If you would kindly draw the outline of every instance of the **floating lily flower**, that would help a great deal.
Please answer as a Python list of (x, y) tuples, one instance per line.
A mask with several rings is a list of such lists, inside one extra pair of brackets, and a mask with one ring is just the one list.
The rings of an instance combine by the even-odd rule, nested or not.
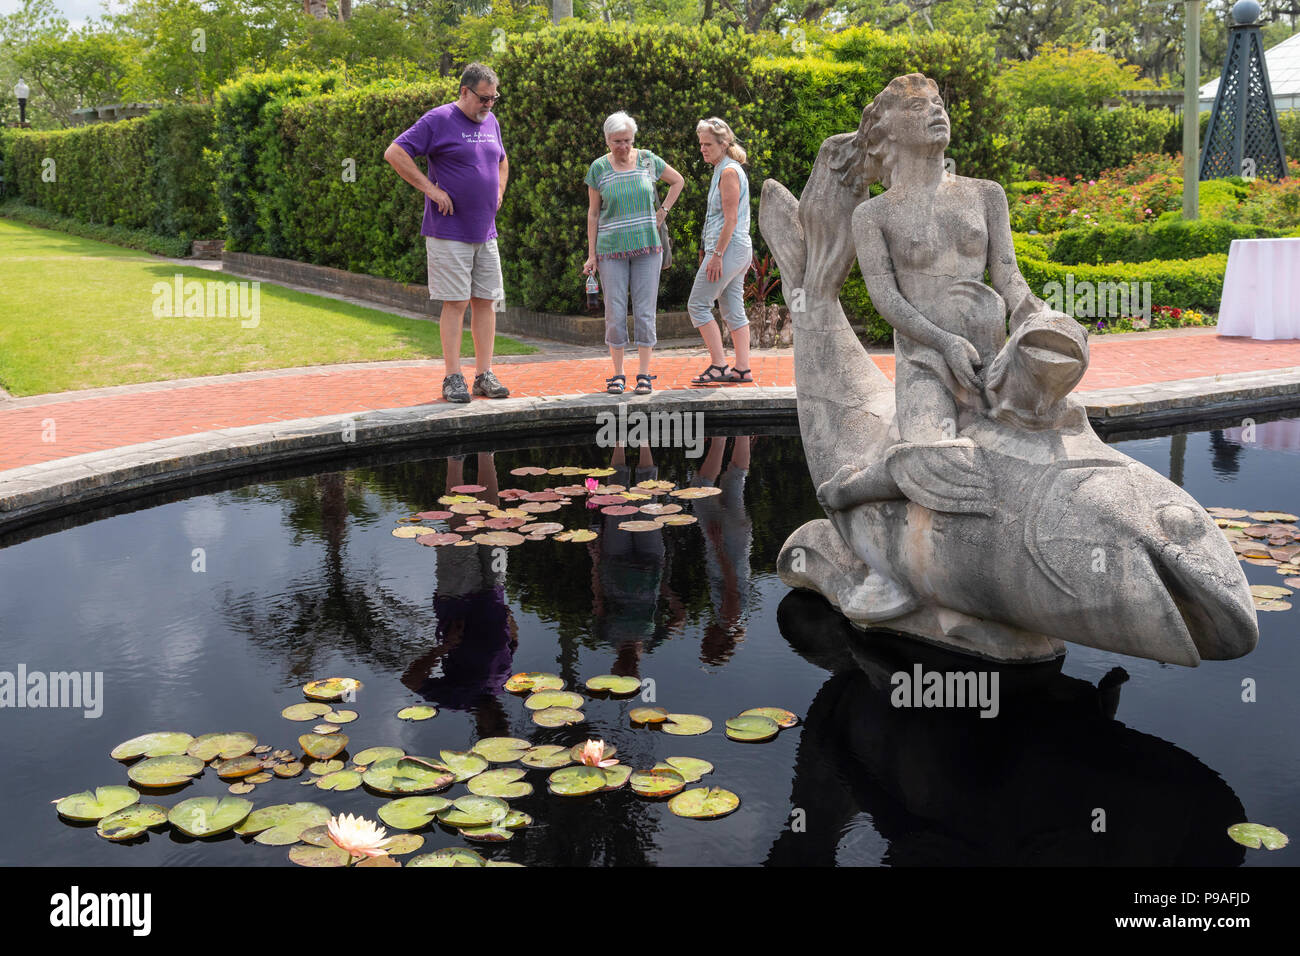
[(386, 830), (373, 822), (358, 815), (343, 814), (331, 818), (328, 824), (328, 831), (334, 843), (354, 856), (371, 857), (387, 855), (388, 851), (385, 847), (391, 842), (391, 838), (386, 838)]
[(596, 490), (599, 484), (597, 480), (589, 477), (585, 481), (585, 486), (588, 492), (592, 492)]
[(581, 763), (587, 766), (605, 768), (612, 766), (619, 762), (615, 759), (604, 759), (604, 752), (605, 746), (602, 740), (589, 740), (585, 742), (581, 756)]

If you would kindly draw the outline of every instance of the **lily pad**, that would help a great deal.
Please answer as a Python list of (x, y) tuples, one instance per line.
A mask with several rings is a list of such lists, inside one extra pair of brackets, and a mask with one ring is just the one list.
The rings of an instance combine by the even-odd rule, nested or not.
[(451, 517), (452, 513), (444, 510), (431, 510), (417, 513), (416, 517), (422, 520), (444, 520)]
[(390, 852), (380, 856), (364, 857), (354, 864), (354, 868), (394, 868), (401, 867), (401, 863), (391, 857)]
[(312, 732), (319, 735), (327, 735), (337, 733), (340, 729), (336, 724), (323, 723), (315, 725), (312, 729)]
[(532, 784), (520, 781), (527, 771), (519, 768), (500, 768), (479, 774), (468, 781), (467, 787), (473, 794), (507, 799), (515, 799), (530, 795), (533, 791)]
[(391, 532), (392, 536), (400, 538), (416, 538), (426, 534), (433, 533), (434, 529), (407, 525), (394, 528)]
[(582, 707), (585, 701), (581, 695), (573, 692), (558, 690), (537, 691), (525, 700), (525, 706), (530, 710), (541, 710), (552, 707), (564, 707), (576, 709)]
[(671, 812), (678, 816), (696, 819), (714, 819), (730, 814), (740, 806), (740, 798), (731, 791), (716, 788), (698, 788), (686, 791), (675, 796), (670, 800), (668, 805)]
[(272, 774), (265, 772), (260, 772), (245, 778), (245, 782), (253, 784), (258, 784), (270, 782), (273, 778)]
[(327, 867), (334, 868), (347, 866), (351, 860), (349, 852), (335, 845), (325, 846), (304, 845), (300, 844), (291, 848), (289, 852), (289, 859), (298, 865), (315, 868)]
[(255, 755), (249, 755), (215, 763), (213, 769), (219, 777), (229, 780), (243, 778), (259, 773), (263, 769), (261, 758)]
[(668, 712), (662, 707), (639, 707), (630, 711), (629, 716), (633, 724), (639, 725), (664, 723), (668, 718)]
[(310, 733), (299, 736), (298, 742), (306, 754), (318, 760), (327, 760), (334, 757), (345, 749), (349, 741), (348, 735), (341, 733), (336, 733), (328, 735)]
[(730, 739), (743, 742), (760, 742), (772, 739), (779, 733), (780, 727), (775, 721), (765, 716), (754, 714), (754, 715), (734, 717), (726, 721), (726, 736)]
[(443, 750), (440, 754), (441, 762), (451, 770), (457, 783), (468, 781), (489, 768), (489, 761), (481, 755), (472, 751), (462, 752)]
[(697, 715), (668, 713), (666, 722), (660, 728), (666, 733), (679, 736), (690, 736), (703, 734), (709, 731), (713, 725), (710, 719)]
[(741, 712), (738, 716), (742, 717), (758, 715), (772, 720), (781, 728), (793, 727), (799, 723), (799, 718), (793, 713), (782, 708), (772, 707), (755, 707)]
[(362, 775), (356, 771), (344, 770), (328, 774), (321, 777), (317, 780), (317, 787), (322, 790), (343, 791), (349, 791), (362, 786)]
[(112, 841), (122, 841), (131, 839), (145, 832), (148, 828), (167, 824), (167, 809), (161, 806), (152, 804), (135, 804), (116, 811), (101, 819), (96, 828), (99, 836)]
[(1289, 588), (1273, 585), (1257, 585), (1250, 585), (1250, 592), (1254, 597), (1262, 599), (1279, 599), (1291, 596), (1294, 593)]
[(413, 833), (400, 833), (388, 838), (389, 842), (387, 847), (388, 855), (384, 857), (376, 857), (370, 859), (388, 859), (394, 856), (403, 855), (414, 852), (422, 847), (425, 841), (423, 836)]
[(417, 757), (401, 757), (382, 760), (370, 765), (362, 776), (365, 784), (383, 793), (414, 794), (439, 791), (451, 786), (454, 781), (454, 775), (448, 768), (427, 758)]
[(309, 827), (301, 833), (299, 838), (303, 842), (314, 846), (325, 847), (337, 847), (329, 833), (328, 824)]
[(344, 768), (345, 764), (343, 760), (327, 760), (313, 763), (309, 768), (309, 772), (313, 775), (318, 776), (322, 776), (340, 771)]
[(238, 797), (195, 797), (183, 801), (173, 806), (168, 814), (168, 821), (179, 830), (189, 836), (198, 838), (216, 835), (232, 829), (242, 822), (254, 808), (252, 802)]
[(606, 779), (605, 791), (611, 791), (620, 789), (627, 784), (633, 771), (630, 766), (619, 764), (610, 767), (600, 768), (605, 775)]
[(301, 808), (296, 813), (286, 815), (281, 823), (261, 831), (254, 838), (255, 842), (262, 845), (285, 846), (300, 842), (304, 831), (319, 826), (327, 826), (331, 815), (327, 808), (314, 804), (296, 804), (291, 806)]
[[(644, 532), (660, 530), (662, 526), (659, 521), (641, 520), (622, 521), (618, 526), (619, 529), (631, 532)], [(671, 519), (659, 519), (666, 522)]]
[(306, 721), (318, 719), (331, 712), (332, 706), (322, 703), (299, 703), (288, 706), (281, 711), (282, 718), (297, 721)]
[(529, 741), (517, 738), (501, 737), (483, 738), (475, 743), (471, 749), (493, 763), (507, 763), (516, 761), (532, 746)]
[(533, 823), (532, 817), (527, 814), (517, 810), (512, 810), (506, 817), (496, 825), (508, 829), (520, 829), (529, 826)]
[(324, 715), (324, 720), (329, 723), (334, 724), (345, 724), (354, 721), (358, 718), (358, 712), (350, 710), (340, 710)]
[(141, 786), (155, 788), (162, 788), (174, 786), (188, 782), (192, 777), (202, 772), (206, 765), (204, 761), (187, 755), (170, 755), (147, 759), (128, 768), (128, 777)]
[(519, 759), (524, 765), (535, 768), (548, 769), (555, 769), (566, 766), (574, 762), (568, 748), (557, 745), (543, 745), (530, 749)]
[(155, 757), (184, 754), (193, 738), (190, 734), (181, 732), (154, 732), (135, 737), (116, 746), (110, 754), (115, 760), (129, 760), (140, 756)]
[(246, 781), (242, 780), (229, 786), (227, 791), (232, 794), (241, 796), (252, 792), (256, 789), (256, 785)]
[(452, 847), (413, 857), (405, 866), (410, 867), (443, 867), (466, 866), (482, 867), (486, 865), (486, 860), (479, 854), (469, 849), (457, 847)]
[(1290, 523), (1299, 520), (1296, 515), (1284, 512), (1272, 511), (1258, 511), (1254, 512), (1250, 512), (1249, 516), (1255, 520), (1273, 523), (1279, 522), (1284, 523)]
[(309, 682), (303, 689), (303, 694), (311, 700), (322, 701), (337, 701), (343, 699), (351, 700), (357, 691), (363, 687), (362, 682), (353, 678), (333, 677)]
[(453, 801), (452, 805), (437, 812), (437, 819), (445, 825), (458, 828), (490, 826), (498, 823), (506, 818), (510, 812), (508, 804), (504, 800), (491, 796), (472, 795), (460, 797)]
[(664, 761), (667, 765), (681, 774), (688, 784), (696, 782), (704, 775), (713, 772), (714, 766), (706, 760), (690, 757), (669, 757)]
[(460, 828), (460, 835), (469, 840), (477, 842), (494, 843), (505, 842), (513, 838), (513, 832), (496, 824), (495, 826), (472, 827)]
[(437, 709), (431, 705), (422, 704), (420, 705), (414, 705), (403, 708), (397, 712), (397, 717), (402, 720), (415, 721), (427, 720), (437, 715)]
[(278, 804), (255, 809), (234, 829), (238, 835), (254, 835), (281, 826), (294, 823), (297, 819), (305, 819), (323, 814), (323, 818), (312, 826), (327, 824), (330, 814), (328, 808), (316, 803), (306, 802), (300, 802), (291, 804)]
[(1289, 837), (1275, 828), (1253, 823), (1239, 823), (1228, 828), (1227, 832), (1230, 838), (1240, 844), (1253, 849), (1264, 848), (1270, 850), (1280, 849), (1289, 843)]
[(474, 484), (456, 485), (449, 490), (453, 493), (473, 495), (487, 490), (485, 486)]
[(600, 675), (586, 680), (586, 690), (595, 693), (607, 693), (613, 696), (626, 696), (634, 694), (640, 690), (642, 684), (638, 678), (628, 676)]
[(451, 801), (442, 797), (429, 795), (409, 797), (397, 799), (381, 806), (377, 812), (380, 819), (389, 826), (404, 830), (416, 830), (429, 824), (439, 812), (451, 806)]
[(417, 543), (423, 546), (435, 547), (460, 544), (463, 540), (460, 534), (449, 532), (439, 532), (420, 536)]
[(582, 796), (604, 790), (608, 783), (605, 772), (599, 768), (583, 766), (572, 766), (556, 770), (548, 777), (548, 790), (553, 794), (564, 796)]
[(674, 514), (661, 517), (656, 522), (661, 526), (681, 526), (693, 524), (698, 521), (697, 517), (693, 515), (681, 514)]
[(598, 537), (597, 533), (586, 529), (579, 529), (575, 530), (561, 532), (553, 536), (553, 540), (564, 542), (583, 543), (594, 540)]
[(721, 494), (721, 488), (709, 486), (697, 486), (677, 489), (669, 492), (671, 496), (683, 499), (697, 499), (714, 496)]
[(363, 749), (352, 758), (357, 765), (367, 766), (379, 760), (405, 756), (405, 751), (400, 748), (388, 746), (380, 746)]
[(257, 739), (254, 735), (242, 732), (204, 734), (192, 740), (186, 751), (189, 755), (205, 761), (211, 761), (215, 759), (229, 760), (250, 754), (257, 745)]
[(687, 784), (682, 775), (675, 770), (669, 769), (636, 770), (631, 774), (629, 782), (631, 789), (640, 796), (652, 798), (664, 798), (680, 792)]
[(78, 821), (98, 821), (137, 803), (141, 795), (131, 787), (118, 785), (97, 787), (94, 791), (84, 791), (64, 797), (57, 802), (56, 807), (58, 814), (68, 819)]
[(522, 466), (511, 470), (510, 473), (513, 476), (535, 476), (544, 475), (548, 473), (547, 469), (534, 466)]
[(586, 718), (583, 712), (574, 708), (555, 706), (536, 711), (532, 715), (533, 722), (539, 726), (551, 728), (574, 725), (584, 722)]
[(513, 675), (505, 682), (505, 688), (509, 693), (522, 694), (552, 690), (563, 690), (565, 683), (557, 674), (543, 672), (521, 672)]
[(1257, 611), (1284, 611), (1292, 609), (1292, 603), (1283, 600), (1271, 599), (1264, 599), (1256, 597), (1254, 600), (1254, 606)]

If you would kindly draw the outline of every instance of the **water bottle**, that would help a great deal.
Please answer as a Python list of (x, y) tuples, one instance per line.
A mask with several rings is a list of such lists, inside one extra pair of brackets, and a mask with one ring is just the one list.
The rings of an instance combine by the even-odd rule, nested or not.
[(600, 305), (599, 296), (600, 290), (596, 275), (594, 273), (587, 276), (585, 285), (587, 310), (592, 313), (599, 311)]

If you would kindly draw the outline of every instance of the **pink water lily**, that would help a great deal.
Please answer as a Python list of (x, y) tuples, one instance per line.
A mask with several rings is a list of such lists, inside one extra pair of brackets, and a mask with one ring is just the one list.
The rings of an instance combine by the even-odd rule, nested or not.
[(585, 486), (588, 492), (595, 491), (598, 487), (598, 481), (594, 478), (589, 477), (585, 481)]
[(388, 851), (385, 847), (391, 842), (391, 838), (386, 838), (386, 830), (358, 815), (344, 814), (331, 818), (328, 824), (328, 831), (334, 843), (354, 856), (372, 857), (387, 855)]
[(618, 764), (617, 759), (604, 759), (604, 752), (605, 746), (602, 740), (589, 740), (584, 743), (580, 761), (583, 765), (601, 768), (605, 768)]

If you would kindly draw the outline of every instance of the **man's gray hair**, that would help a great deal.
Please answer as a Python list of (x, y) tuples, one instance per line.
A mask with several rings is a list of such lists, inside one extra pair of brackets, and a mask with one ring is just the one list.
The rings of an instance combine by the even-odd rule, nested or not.
[(603, 125), (604, 136), (607, 140), (616, 133), (625, 130), (630, 130), (634, 138), (637, 131), (637, 124), (631, 116), (622, 110), (609, 115)]
[(486, 81), (499, 86), (499, 79), (496, 73), (485, 64), (475, 62), (467, 65), (462, 73), (460, 80), (460, 87), (476, 91), (479, 84)]

